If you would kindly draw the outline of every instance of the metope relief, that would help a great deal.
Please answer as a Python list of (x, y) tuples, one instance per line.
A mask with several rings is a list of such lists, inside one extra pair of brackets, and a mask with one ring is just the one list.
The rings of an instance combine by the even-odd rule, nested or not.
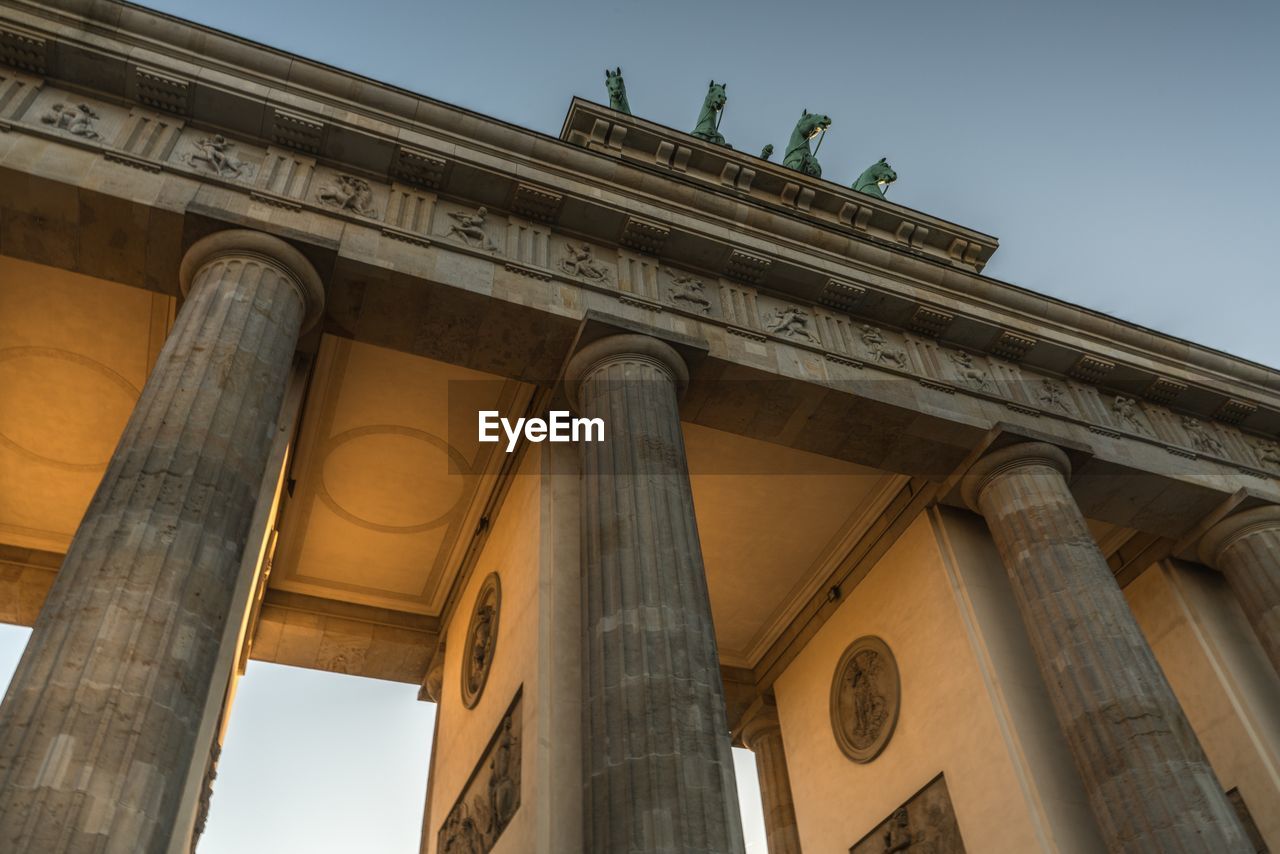
[(69, 102), (54, 102), (41, 116), (41, 122), (63, 132), (86, 139), (98, 141), (103, 138), (97, 126), (100, 116), (85, 103), (73, 104)]
[(710, 315), (712, 306), (707, 285), (697, 277), (669, 268), (662, 268), (666, 281), (665, 294), (667, 302), (679, 308), (695, 314)]
[(1191, 446), (1198, 452), (1221, 457), (1227, 457), (1226, 448), (1218, 438), (1210, 432), (1203, 423), (1193, 417), (1185, 416), (1181, 418), (1182, 427), (1190, 440)]
[(918, 854), (966, 854), (944, 776), (940, 774), (859, 841), (849, 848), (850, 854)]
[(183, 158), (188, 165), (197, 170), (224, 178), (233, 179), (250, 178), (253, 174), (253, 166), (240, 158), (236, 149), (236, 144), (228, 140), (224, 136), (215, 134), (197, 139)]
[(796, 306), (780, 306), (773, 309), (764, 319), (764, 328), (770, 333), (777, 336), (816, 345), (820, 344), (814, 330), (813, 319), (809, 312)]
[(321, 183), (315, 198), (320, 204), (333, 209), (369, 218), (378, 218), (378, 213), (373, 204), (373, 190), (370, 184), (362, 178), (344, 174), (334, 174)]
[(522, 692), (518, 691), (515, 699), (502, 719), (466, 785), (444, 821), (438, 834), (437, 849), (440, 854), (484, 854), (491, 851), (517, 812), (521, 802)]
[(971, 354), (957, 350), (948, 350), (947, 353), (954, 372), (956, 376), (962, 384), (976, 391), (992, 391), (993, 389), (989, 374), (975, 362)]
[(461, 672), (461, 694), (464, 706), (469, 709), (475, 708), (485, 687), (492, 663), (496, 645), (499, 615), (501, 586), (498, 573), (490, 573), (485, 579), (476, 598), (464, 645)]
[(502, 226), (492, 223), (487, 207), (481, 206), (473, 210), (460, 209), (446, 211), (446, 217), (440, 218), (445, 238), (478, 250), (494, 253), (500, 249), (488, 231)]
[(854, 641), (844, 652), (835, 671), (830, 694), (830, 718), (835, 738), (842, 751), (855, 762), (866, 763), (874, 759), (888, 743), (897, 721), (900, 702), (900, 680), (895, 658), (886, 643), (877, 636), (864, 636)]
[(597, 258), (591, 245), (584, 243), (565, 242), (562, 247), (561, 254), (558, 264), (560, 271), (570, 276), (594, 282), (604, 283), (610, 281), (609, 268)]
[(1145, 422), (1139, 408), (1137, 401), (1133, 398), (1121, 396), (1116, 396), (1112, 405), (1112, 412), (1116, 418), (1119, 426), (1124, 429), (1142, 436), (1151, 436), (1152, 432)]
[(888, 365), (904, 371), (910, 370), (910, 364), (906, 349), (891, 343), (880, 328), (865, 323), (861, 328), (860, 335), (860, 340), (865, 358), (869, 363), (876, 365)]

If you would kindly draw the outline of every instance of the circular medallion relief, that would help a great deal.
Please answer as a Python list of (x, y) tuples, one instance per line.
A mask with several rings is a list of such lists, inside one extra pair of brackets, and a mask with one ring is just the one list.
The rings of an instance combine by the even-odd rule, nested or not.
[(486, 683), (493, 658), (497, 635), (501, 592), (499, 576), (491, 572), (485, 579), (477, 596), (466, 635), (461, 672), (463, 704), (469, 709), (476, 707)]
[(884, 749), (892, 734), (899, 714), (900, 690), (899, 672), (892, 653), (884, 640), (874, 636), (865, 636), (856, 640), (846, 649), (836, 669), (831, 689), (830, 702), (831, 721), (836, 740), (845, 754), (852, 760), (862, 763), (871, 761)]

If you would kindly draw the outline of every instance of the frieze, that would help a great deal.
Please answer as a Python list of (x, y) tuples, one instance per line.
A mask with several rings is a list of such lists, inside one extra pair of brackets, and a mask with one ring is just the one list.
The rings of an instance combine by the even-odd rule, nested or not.
[(521, 806), (522, 754), (523, 736), (522, 693), (520, 689), (487, 745), (470, 777), (441, 826), (437, 838), (437, 851), (441, 854), (485, 854), (492, 850)]
[(370, 183), (362, 178), (348, 174), (332, 173), (320, 180), (314, 199), (323, 206), (342, 212), (373, 219), (379, 218), (379, 213), (374, 204), (374, 192)]
[(499, 252), (499, 246), (493, 236), (502, 228), (503, 224), (489, 214), (487, 207), (467, 208), (459, 205), (441, 203), (439, 207), (444, 216), (436, 217), (435, 233), (448, 241), (490, 254)]
[(229, 180), (247, 180), (254, 176), (257, 165), (243, 158), (243, 149), (236, 143), (219, 134), (196, 133), (190, 140), (188, 148), (181, 156), (183, 162), (198, 172)]
[(699, 278), (691, 274), (681, 272), (665, 266), (662, 270), (665, 281), (664, 295), (666, 302), (696, 315), (710, 316), (712, 310), (711, 293), (707, 284)]
[(611, 272), (607, 264), (597, 257), (590, 243), (565, 241), (561, 246), (558, 266), (561, 272), (573, 278), (582, 279), (597, 283), (608, 283), (611, 279)]
[(852, 854), (888, 854), (892, 852), (904, 854), (965, 854), (965, 849), (944, 775), (939, 774), (848, 850)]

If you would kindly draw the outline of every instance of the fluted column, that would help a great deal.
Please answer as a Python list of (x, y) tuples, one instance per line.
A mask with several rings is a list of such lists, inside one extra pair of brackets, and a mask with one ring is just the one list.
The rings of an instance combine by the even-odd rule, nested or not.
[(190, 764), (206, 760), (210, 746), (196, 744), (225, 621), (231, 618), (233, 592), (298, 337), (322, 310), (323, 294), (316, 272), (300, 253), (267, 234), (239, 230), (220, 232), (196, 243), (183, 260), (180, 276), (187, 297), (70, 547), (0, 709), (0, 851), (59, 854), (66, 852), (165, 852), (171, 841)]
[(741, 738), (744, 745), (754, 753), (758, 778), (769, 854), (801, 854), (796, 817), (779, 721), (775, 706), (763, 704), (741, 729)]
[(985, 517), (1004, 563), (1049, 694), (1108, 848), (1113, 852), (1246, 852), (1252, 850), (1189, 724), (1093, 538), (1067, 486), (1071, 463), (1058, 447), (1042, 443), (1024, 443), (998, 450), (981, 459), (963, 482), (964, 499)]
[(1202, 561), (1222, 571), (1277, 672), (1280, 673), (1280, 506), (1268, 505), (1234, 514), (1216, 524), (1201, 540), (1199, 551)]
[(582, 518), (585, 850), (597, 854), (624, 852), (743, 852), (743, 842), (718, 656), (677, 405), (688, 379), (683, 359), (667, 344), (643, 335), (616, 335), (588, 345), (572, 359), (566, 376), (570, 396), (580, 415), (605, 420), (605, 442), (582, 444), (583, 497)]

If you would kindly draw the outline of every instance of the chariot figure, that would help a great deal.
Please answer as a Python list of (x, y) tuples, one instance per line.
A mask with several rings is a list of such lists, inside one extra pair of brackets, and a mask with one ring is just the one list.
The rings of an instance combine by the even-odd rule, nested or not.
[(609, 98), (609, 104), (610, 108), (631, 116), (631, 111), (628, 100), (620, 66), (613, 71), (605, 68), (606, 88)]
[(816, 178), (822, 177), (821, 167), (810, 145), (810, 140), (831, 126), (832, 121), (829, 116), (808, 112), (806, 108), (793, 130), (783, 160), (783, 165)]
[(887, 186), (897, 180), (897, 174), (887, 163), (886, 158), (882, 158), (863, 171), (854, 183), (852, 188), (856, 191), (880, 197), (885, 197)]
[(719, 120), (727, 101), (726, 89), (727, 83), (717, 83), (712, 80), (700, 111), (695, 128), (691, 131), (691, 135), (715, 144), (731, 148), (718, 130)]

